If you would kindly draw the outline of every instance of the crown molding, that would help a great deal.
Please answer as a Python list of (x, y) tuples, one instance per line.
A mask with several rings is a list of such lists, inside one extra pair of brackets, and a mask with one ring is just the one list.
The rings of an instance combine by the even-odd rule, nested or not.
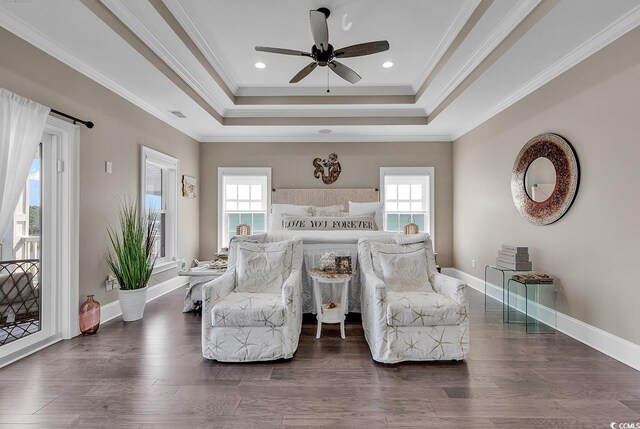
[(467, 0), (460, 8), (456, 14), (451, 24), (441, 39), (436, 48), (419, 73), (417, 78), (411, 86), (412, 94), (415, 95), (420, 89), (442, 57), (446, 52), (482, 0)]
[(404, 143), (421, 142), (435, 142), (452, 143), (451, 135), (374, 135), (370, 134), (364, 135), (351, 135), (345, 134), (334, 133), (330, 134), (306, 135), (271, 136), (259, 135), (261, 136), (245, 135), (209, 136), (204, 136), (200, 143), (220, 144), (227, 143), (288, 143), (292, 142), (299, 143), (312, 143), (319, 142), (324, 143), (331, 142), (346, 143), (359, 142), (363, 143), (372, 142)]
[(223, 63), (218, 57), (209, 43), (193, 21), (190, 15), (188, 14), (180, 0), (176, 0), (170, 1), (162, 0), (165, 5), (171, 12), (190, 37), (222, 79), (233, 94), (237, 95), (238, 85), (233, 78), (231, 74), (225, 67)]
[(464, 80), (468, 76), (472, 73), (485, 58), (495, 50), (498, 45), (508, 37), (511, 33), (529, 14), (542, 0), (520, 0), (501, 21), (459, 69), (451, 77), (445, 84), (433, 101), (431, 106), (427, 106), (427, 111), (431, 112), (445, 100)]
[(452, 139), (456, 140), (493, 117), (576, 65), (640, 25), (640, 4), (592, 37), (539, 74), (520, 87), (490, 109), (452, 134)]
[(0, 26), (54, 58), (125, 99), (153, 116), (194, 139), (200, 141), (202, 137), (185, 126), (167, 112), (159, 110), (114, 81), (99, 71), (82, 61), (74, 54), (41, 33), (36, 29), (3, 9), (3, 13), (0, 13)]
[(340, 108), (322, 109), (315, 108), (305, 109), (298, 108), (290, 109), (261, 109), (257, 108), (241, 109), (230, 109), (226, 111), (225, 118), (308, 118), (336, 117), (349, 118), (371, 117), (369, 118), (382, 117), (423, 117), (427, 115), (424, 109), (417, 107), (408, 109), (385, 109), (381, 108), (367, 109)]
[[(262, 86), (252, 86), (250, 87), (239, 87), (236, 93), (237, 97), (273, 97), (275, 93), (282, 97), (295, 96), (319, 96), (327, 97), (326, 90), (327, 86), (317, 87), (307, 87), (277, 86), (270, 87)], [(337, 96), (367, 96), (371, 97), (378, 96), (414, 96), (414, 92), (411, 86), (407, 85), (387, 86), (379, 85), (381, 86), (331, 86), (331, 95), (328, 97)]]
[(213, 108), (220, 114), (224, 116), (226, 108), (208, 88), (184, 66), (180, 60), (176, 58), (168, 47), (158, 39), (150, 29), (128, 8), (127, 3), (116, 0), (99, 0), (106, 6), (132, 31), (150, 48), (170, 67)]

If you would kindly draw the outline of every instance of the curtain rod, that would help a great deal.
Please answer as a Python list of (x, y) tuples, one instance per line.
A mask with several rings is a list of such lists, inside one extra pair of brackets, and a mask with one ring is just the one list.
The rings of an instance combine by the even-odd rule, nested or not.
[(69, 119), (73, 121), (74, 125), (78, 122), (84, 125), (88, 128), (92, 128), (94, 127), (94, 123), (90, 121), (85, 121), (75, 117), (59, 111), (54, 109), (49, 110), (51, 113), (59, 115)]

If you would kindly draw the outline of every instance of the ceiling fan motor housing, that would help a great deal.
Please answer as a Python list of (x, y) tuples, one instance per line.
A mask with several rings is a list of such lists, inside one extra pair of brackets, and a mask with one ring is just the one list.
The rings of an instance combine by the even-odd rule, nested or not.
[(327, 50), (323, 51), (319, 49), (314, 45), (312, 46), (311, 51), (312, 58), (317, 62), (318, 66), (324, 67), (325, 66), (334, 59), (334, 49), (332, 45), (328, 44)]

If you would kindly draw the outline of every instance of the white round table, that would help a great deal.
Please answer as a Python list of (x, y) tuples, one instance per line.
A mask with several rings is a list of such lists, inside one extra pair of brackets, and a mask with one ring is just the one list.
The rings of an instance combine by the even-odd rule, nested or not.
[[(345, 331), (344, 327), (345, 315), (347, 312), (348, 286), (353, 274), (326, 272), (316, 269), (311, 269), (308, 273), (312, 279), (314, 296), (316, 304), (317, 316), (317, 329), (316, 338), (320, 339), (322, 323), (339, 323), (340, 325), (342, 339), (345, 339)], [(340, 303), (323, 303), (321, 287), (326, 287), (329, 286), (335, 291), (335, 287), (341, 287)]]

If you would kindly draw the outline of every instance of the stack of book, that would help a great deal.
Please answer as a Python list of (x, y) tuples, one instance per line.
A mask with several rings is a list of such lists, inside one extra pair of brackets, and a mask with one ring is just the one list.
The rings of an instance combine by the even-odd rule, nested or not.
[(532, 264), (530, 260), (529, 261), (528, 247), (515, 246), (511, 245), (502, 245), (502, 250), (500, 250), (496, 259), (496, 265), (500, 268), (521, 271), (530, 271), (532, 268)]

